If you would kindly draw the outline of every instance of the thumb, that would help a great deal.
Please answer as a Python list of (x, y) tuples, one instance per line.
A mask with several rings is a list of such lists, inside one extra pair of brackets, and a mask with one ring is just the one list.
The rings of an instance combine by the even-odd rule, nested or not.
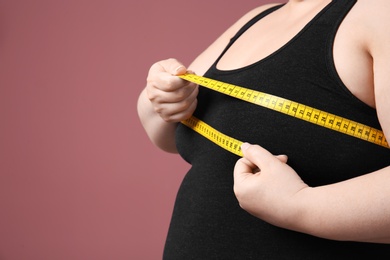
[(274, 161), (276, 159), (274, 155), (272, 155), (269, 151), (258, 145), (253, 145), (248, 143), (244, 143), (241, 145), (241, 149), (243, 153), (243, 157), (245, 158), (257, 166), (261, 169), (265, 166), (270, 162)]
[(187, 72), (187, 68), (179, 61), (176, 59), (170, 58), (172, 59), (168, 59), (157, 62), (152, 65), (149, 71), (149, 74), (159, 73), (161, 72), (165, 72), (169, 74), (174, 76), (181, 75)]
[(176, 76), (184, 74), (187, 72), (187, 68), (179, 61), (176, 59), (171, 58), (171, 59), (166, 60), (164, 64), (166, 71), (170, 73), (172, 75)]
[(288, 159), (288, 156), (286, 155), (276, 155), (278, 156), (274, 156), (282, 162), (285, 163), (287, 163)]
[(183, 75), (183, 74), (187, 73), (187, 68), (183, 65), (179, 65), (175, 70), (173, 74), (175, 76)]
[(258, 145), (252, 145), (248, 143), (243, 143), (241, 147), (244, 157), (245, 158), (251, 162), (256, 165), (261, 169), (271, 163), (275, 161), (279, 161), (283, 163), (287, 163), (288, 157), (285, 155), (278, 155), (276, 156), (270, 153), (269, 151)]

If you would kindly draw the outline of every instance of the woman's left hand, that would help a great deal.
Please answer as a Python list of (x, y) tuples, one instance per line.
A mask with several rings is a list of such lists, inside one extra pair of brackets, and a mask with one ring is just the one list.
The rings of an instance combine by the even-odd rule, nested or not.
[(244, 157), (238, 160), (235, 166), (234, 173), (234, 191), (241, 207), (251, 214), (274, 225), (286, 228), (292, 227), (294, 222), (299, 215), (302, 205), (300, 205), (300, 196), (309, 188), (289, 165), (287, 165), (287, 155), (281, 155), (275, 156), (265, 149), (257, 145), (251, 145), (245, 142), (242, 146)]

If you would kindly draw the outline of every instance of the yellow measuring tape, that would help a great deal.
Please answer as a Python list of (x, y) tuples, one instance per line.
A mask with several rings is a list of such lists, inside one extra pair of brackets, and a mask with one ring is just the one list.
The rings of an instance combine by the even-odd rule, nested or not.
[[(367, 141), (387, 148), (390, 148), (383, 132), (382, 131), (360, 123), (314, 108), (286, 99), (277, 96), (249, 89), (197, 75), (193, 74), (185, 74), (178, 77), (199, 85), (230, 96), (291, 116), (317, 125), (323, 127)], [(227, 136), (213, 128), (204, 122), (194, 117), (181, 122), (223, 148), (242, 157), (241, 147), (242, 142), (231, 137)]]

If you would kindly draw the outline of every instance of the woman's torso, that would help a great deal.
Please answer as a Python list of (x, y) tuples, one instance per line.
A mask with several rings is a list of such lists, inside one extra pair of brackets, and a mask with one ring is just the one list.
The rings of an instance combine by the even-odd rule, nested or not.
[[(376, 252), (383, 256), (390, 256), (390, 247), (386, 245), (377, 245), (329, 241), (277, 228), (251, 216), (240, 208), (233, 194), (233, 168), (238, 157), (217, 146), (185, 126), (180, 125), (177, 130), (177, 146), (182, 157), (193, 165), (181, 184), (177, 198), (165, 249), (165, 259), (258, 259), (262, 257), (269, 259), (338, 259), (353, 255), (374, 257)], [(348, 18), (348, 14), (355, 4), (355, 0), (333, 1), (319, 10), (290, 40), (268, 53), (257, 52), (253, 60), (244, 57), (238, 67), (231, 67), (231, 61), (241, 59), (233, 55), (228, 60), (229, 49), (247, 33), (256, 29), (266, 17), (277, 13), (279, 6), (256, 17), (234, 37), (225, 51), (204, 76), (279, 96), (378, 128), (380, 127), (375, 110), (352, 95), (341, 79), (333, 59), (333, 45), (340, 23)], [(240, 140), (261, 145), (275, 154), (287, 154), (291, 165), (309, 186), (324, 185), (355, 177), (381, 168), (390, 164), (390, 150), (379, 146), (260, 107), (202, 88), (198, 97), (198, 107), (194, 115), (225, 134)], [(258, 32), (257, 37), (251, 37), (251, 45), (261, 41), (262, 32)]]

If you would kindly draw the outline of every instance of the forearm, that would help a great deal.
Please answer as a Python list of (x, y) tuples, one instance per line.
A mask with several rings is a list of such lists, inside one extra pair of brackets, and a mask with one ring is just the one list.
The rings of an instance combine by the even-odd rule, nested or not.
[(145, 89), (143, 90), (140, 95), (138, 100), (137, 107), (138, 114), (141, 122), (148, 136), (154, 145), (167, 152), (173, 153), (177, 153), (175, 142), (175, 131), (178, 123), (170, 123), (163, 120), (158, 113), (156, 113), (150, 101), (147, 97)]
[(298, 231), (333, 240), (353, 241), (383, 243), (390, 243), (390, 166), (376, 172), (346, 181), (335, 184), (313, 188), (307, 188), (301, 191), (296, 194), (299, 202), (299, 208), (298, 213), (292, 222), (293, 228)]

